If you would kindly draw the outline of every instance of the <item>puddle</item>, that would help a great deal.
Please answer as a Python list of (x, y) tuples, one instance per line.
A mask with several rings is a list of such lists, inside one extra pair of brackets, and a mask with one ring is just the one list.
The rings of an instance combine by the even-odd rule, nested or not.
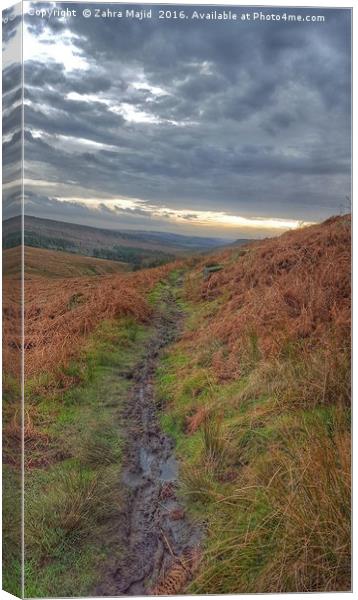
[(143, 475), (147, 476), (151, 474), (152, 468), (152, 466), (154, 462), (156, 457), (149, 451), (145, 448), (141, 447), (139, 451), (139, 455), (140, 465)]
[(178, 465), (177, 461), (174, 455), (171, 455), (165, 462), (161, 464), (159, 477), (161, 481), (173, 482), (177, 480), (179, 472)]

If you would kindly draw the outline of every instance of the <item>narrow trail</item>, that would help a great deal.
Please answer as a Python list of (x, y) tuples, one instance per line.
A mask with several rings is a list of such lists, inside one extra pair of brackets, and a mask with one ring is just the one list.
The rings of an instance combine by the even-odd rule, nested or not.
[(199, 528), (189, 521), (177, 496), (178, 478), (178, 465), (174, 454), (173, 443), (160, 427), (153, 380), (163, 348), (178, 337), (183, 319), (172, 290), (168, 287), (163, 292), (160, 304), (166, 308), (158, 308), (154, 318), (154, 332), (147, 346), (144, 358), (139, 363), (133, 373), (134, 383), (123, 411), (122, 420), (124, 427), (125, 444), (121, 484), (123, 488), (122, 495), (124, 499), (121, 518), (116, 533), (123, 555), (117, 564), (113, 565), (96, 591), (96, 595), (147, 595), (151, 593), (178, 593), (189, 580), (195, 565), (200, 537)]

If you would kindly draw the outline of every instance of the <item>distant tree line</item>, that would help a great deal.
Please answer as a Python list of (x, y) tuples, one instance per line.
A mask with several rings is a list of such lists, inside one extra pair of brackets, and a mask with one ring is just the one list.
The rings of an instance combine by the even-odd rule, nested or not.
[(124, 262), (128, 263), (132, 266), (133, 270), (163, 265), (171, 260), (173, 260), (174, 256), (160, 251), (147, 250), (143, 250), (143, 248), (129, 247), (117, 245), (110, 248), (93, 248), (93, 256), (97, 258), (102, 258)]
[[(137, 247), (128, 247), (119, 245), (115, 245), (110, 247), (98, 247), (84, 246), (62, 238), (56, 237), (52, 237), (30, 231), (25, 231), (24, 238), (25, 245), (33, 247), (51, 250), (64, 251), (77, 254), (110, 260), (124, 262), (130, 265), (133, 270), (160, 266), (169, 262), (175, 258), (174, 254), (166, 253), (158, 250), (150, 250)], [(21, 245), (21, 233), (17, 231), (6, 234), (3, 238), (3, 248), (6, 249)]]

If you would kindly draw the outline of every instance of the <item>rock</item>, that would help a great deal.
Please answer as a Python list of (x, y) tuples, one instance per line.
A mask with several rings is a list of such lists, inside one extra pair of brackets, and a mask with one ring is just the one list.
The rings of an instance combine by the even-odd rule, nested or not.
[(211, 265), (205, 266), (203, 270), (203, 275), (205, 280), (209, 278), (212, 274), (217, 272), (223, 269), (223, 265), (217, 264), (213, 264)]

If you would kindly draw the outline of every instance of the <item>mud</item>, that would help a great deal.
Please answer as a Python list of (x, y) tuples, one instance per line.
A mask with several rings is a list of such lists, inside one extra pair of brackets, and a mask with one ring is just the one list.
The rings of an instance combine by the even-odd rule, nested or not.
[(189, 580), (194, 557), (200, 542), (200, 530), (188, 518), (177, 494), (178, 482), (178, 465), (175, 457), (172, 440), (161, 431), (153, 381), (160, 356), (165, 346), (176, 339), (180, 332), (182, 315), (170, 290), (166, 290), (161, 305), (154, 318), (154, 333), (147, 346), (144, 359), (139, 363), (133, 374), (134, 383), (122, 415), (125, 439), (122, 481), (124, 501), (121, 519), (114, 532), (123, 551), (123, 555), (112, 567), (96, 590), (96, 595), (147, 595), (151, 593), (179, 593), (179, 589), (166, 589), (165, 578), (176, 570), (181, 572), (181, 586)]

